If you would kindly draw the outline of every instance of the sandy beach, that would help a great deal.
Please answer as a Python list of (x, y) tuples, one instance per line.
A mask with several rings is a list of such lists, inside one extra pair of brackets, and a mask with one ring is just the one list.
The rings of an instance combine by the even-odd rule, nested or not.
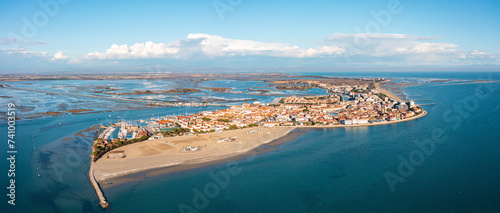
[[(160, 168), (186, 166), (215, 161), (229, 158), (241, 155), (253, 150), (261, 145), (282, 137), (286, 135), (297, 127), (273, 127), (269, 128), (259, 127), (222, 132), (178, 137), (174, 137), (136, 143), (116, 149), (125, 151), (126, 158), (109, 158), (105, 155), (95, 162), (94, 173), (97, 182), (108, 181), (113, 178)], [(198, 147), (198, 151), (179, 152), (187, 146)], [(218, 142), (220, 139), (229, 138), (234, 138), (234, 142)], [(254, 133), (250, 134), (247, 133), (254, 130)]]
[(390, 98), (397, 101), (401, 101), (403, 100), (399, 97), (395, 95), (391, 92), (387, 90), (382, 88), (380, 84), (382, 83), (386, 83), (391, 81), (389, 79), (388, 81), (380, 82), (373, 84), (375, 85), (375, 89), (379, 91), (381, 93), (385, 94)]

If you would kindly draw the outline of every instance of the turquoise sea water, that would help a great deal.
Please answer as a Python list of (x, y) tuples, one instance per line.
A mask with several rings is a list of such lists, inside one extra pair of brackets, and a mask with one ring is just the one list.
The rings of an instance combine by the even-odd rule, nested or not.
[[(151, 178), (103, 190), (111, 204), (107, 210), (101, 210), (96, 196), (88, 180), (89, 153), (89, 138), (73, 135), (91, 125), (122, 119), (135, 120), (161, 114), (172, 114), (216, 109), (185, 108), (149, 109), (142, 111), (124, 111), (29, 120), (17, 122), (16, 206), (7, 205), (8, 196), (3, 196), (2, 211), (11, 212), (105, 212), (496, 212), (500, 211), (500, 123), (500, 83), (480, 84), (462, 84), (432, 83), (425, 79), (443, 79), (500, 80), (499, 73), (355, 73), (350, 76), (396, 77), (401, 81), (418, 81), (424, 84), (404, 88), (405, 94), (414, 99), (431, 99), (421, 103), (437, 103), (423, 107), (429, 114), (421, 119), (389, 125), (354, 128), (314, 129), (287, 143), (281, 145), (279, 149), (234, 162)], [(8, 162), (4, 159), (1, 163), (2, 174), (0, 179), (6, 195)], [(422, 149), (415, 141), (428, 141), (434, 138), (432, 150), (429, 145)], [(0, 133), (6, 142), (6, 125), (2, 123)], [(386, 179), (387, 174), (393, 174), (392, 178), (394, 191)], [(313, 73), (324, 75), (350, 75), (345, 73)], [(4, 157), (7, 147), (2, 144), (0, 151)], [(399, 172), (400, 165), (407, 165)], [(36, 150), (32, 149), (35, 140)], [(432, 136), (441, 132), (439, 137)]]

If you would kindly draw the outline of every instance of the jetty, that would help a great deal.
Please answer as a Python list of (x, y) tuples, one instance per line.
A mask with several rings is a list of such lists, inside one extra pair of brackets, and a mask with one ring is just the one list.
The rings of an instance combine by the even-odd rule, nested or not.
[(92, 158), (89, 172), (89, 177), (92, 184), (98, 196), (100, 202), (98, 203), (100, 204), (102, 208), (107, 208), (109, 204), (106, 200), (106, 199), (98, 183), (95, 179), (93, 171), (94, 163), (93, 159)]
[[(99, 199), (99, 204), (100, 204), (102, 208), (107, 208), (109, 204), (109, 202), (107, 202), (103, 192), (95, 178), (94, 173), (94, 164), (97, 159), (94, 158), (96, 158), (95, 156), (91, 154), (90, 156), (91, 158), (90, 166), (89, 171), (89, 177), (90, 181), (94, 188)], [(102, 137), (105, 134), (109, 131), (111, 127), (101, 126), (103, 125), (100, 126), (106, 128), (99, 134), (98, 138)], [(92, 146), (92, 153), (94, 152), (94, 149), (95, 139), (94, 142)]]

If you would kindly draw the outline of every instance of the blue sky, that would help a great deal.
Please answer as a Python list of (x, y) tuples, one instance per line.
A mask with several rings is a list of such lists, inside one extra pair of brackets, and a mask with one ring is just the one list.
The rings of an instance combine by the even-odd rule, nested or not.
[(485, 1), (361, 0), (339, 1), (335, 0), (313, 1), (210, 0), (160, 1), (104, 1), (52, 0), (22, 1), (1, 1), (0, 6), (0, 73), (26, 72), (101, 71), (143, 71), (147, 70), (176, 71), (193, 69), (206, 70), (222, 68), (240, 70), (313, 70), (317, 69), (343, 71), (364, 69), (371, 70), (413, 70), (421, 68), (427, 70), (468, 70), (473, 69), (500, 70), (500, 1)]

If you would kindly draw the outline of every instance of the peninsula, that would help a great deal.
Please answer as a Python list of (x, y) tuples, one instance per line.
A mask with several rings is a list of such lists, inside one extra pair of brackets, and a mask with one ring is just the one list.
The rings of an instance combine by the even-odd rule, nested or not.
[[(149, 121), (140, 120), (144, 125), (134, 125), (122, 122), (113, 124), (105, 129), (94, 143), (93, 150), (93, 174), (97, 182), (116, 185), (120, 183), (142, 179), (146, 175), (161, 174), (185, 170), (218, 163), (240, 158), (256, 151), (259, 146), (269, 143), (285, 136), (298, 128), (324, 128), (381, 125), (411, 120), (425, 116), (426, 112), (409, 100), (405, 102), (388, 91), (381, 88), (378, 82), (361, 85), (336, 85), (319, 81), (311, 80), (302, 83), (327, 90), (330, 95), (314, 96), (294, 96), (276, 98), (272, 103), (262, 103), (258, 102), (246, 103), (215, 111), (204, 111), (189, 115), (167, 116)], [(115, 131), (119, 132), (117, 138), (111, 138), (111, 133)], [(157, 171), (163, 169), (162, 173)], [(133, 175), (140, 173), (144, 175)]]

